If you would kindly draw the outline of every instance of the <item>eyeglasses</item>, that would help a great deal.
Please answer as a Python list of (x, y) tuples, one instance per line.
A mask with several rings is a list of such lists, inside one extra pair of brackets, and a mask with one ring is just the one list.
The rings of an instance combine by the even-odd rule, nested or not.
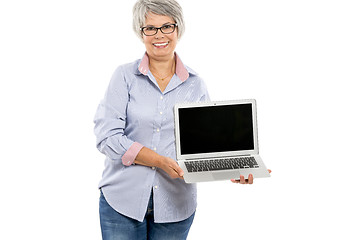
[(172, 24), (167, 24), (162, 26), (158, 28), (153, 26), (149, 26), (140, 28), (140, 29), (144, 35), (148, 36), (152, 36), (157, 34), (158, 30), (160, 29), (161, 32), (165, 34), (169, 34), (174, 32), (177, 25), (176, 23)]

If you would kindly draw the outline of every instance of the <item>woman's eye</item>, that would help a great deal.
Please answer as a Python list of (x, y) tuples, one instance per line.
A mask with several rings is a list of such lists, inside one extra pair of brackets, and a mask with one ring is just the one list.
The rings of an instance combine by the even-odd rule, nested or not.
[(161, 27), (163, 28), (161, 29), (168, 29), (172, 27), (171, 25), (165, 25)]

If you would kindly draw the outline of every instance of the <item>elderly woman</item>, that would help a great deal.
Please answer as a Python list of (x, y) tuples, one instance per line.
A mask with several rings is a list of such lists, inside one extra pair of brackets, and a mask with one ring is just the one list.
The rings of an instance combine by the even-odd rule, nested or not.
[[(146, 51), (142, 59), (118, 67), (112, 77), (104, 98), (99, 106), (94, 120), (95, 124), (95, 134), (97, 138), (97, 149), (106, 156), (105, 167), (99, 186), (101, 193), (99, 206), (101, 227), (103, 239), (129, 239), (133, 240), (148, 239), (186, 239), (195, 214), (197, 193), (195, 184), (186, 184), (182, 178), (183, 172), (176, 162), (173, 108), (176, 103), (183, 102), (208, 101), (209, 97), (206, 87), (202, 79), (191, 69), (184, 64), (175, 50), (177, 43), (184, 31), (184, 24), (182, 10), (179, 4), (174, 0), (138, 0), (133, 9), (133, 29), (145, 45)], [(251, 176), (247, 183), (252, 183)], [(246, 183), (242, 176), (242, 183)]]

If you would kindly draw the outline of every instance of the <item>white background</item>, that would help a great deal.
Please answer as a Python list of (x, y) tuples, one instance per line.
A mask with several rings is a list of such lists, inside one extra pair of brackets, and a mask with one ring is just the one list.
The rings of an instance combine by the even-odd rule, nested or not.
[[(258, 104), (258, 117), (260, 152), (265, 162), (273, 171), (271, 179), (256, 179), (252, 186), (233, 184), (229, 181), (199, 184), (198, 211), (188, 239), (329, 239), (359, 239), (358, 225), (360, 213), (359, 204), (359, 109), (360, 51), (360, 9), (358, 1), (341, 0), (263, 1), (208, 0), (182, 1), (186, 24), (186, 33), (177, 46), (177, 50), (183, 61), (198, 72), (207, 83), (212, 100), (225, 100), (256, 97)], [(101, 176), (104, 157), (96, 150), (92, 118), (117, 65), (134, 61), (143, 55), (145, 48), (132, 31), (132, 7), (135, 1), (95, 0), (29, 1), (14, 0), (0, 2), (0, 89), (1, 121), (0, 181), (1, 185), (0, 212), (1, 223), (0, 239), (100, 239), (97, 185)]]

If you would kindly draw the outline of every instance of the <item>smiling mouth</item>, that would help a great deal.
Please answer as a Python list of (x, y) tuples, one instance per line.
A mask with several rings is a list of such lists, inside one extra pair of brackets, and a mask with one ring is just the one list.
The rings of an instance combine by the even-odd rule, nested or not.
[(154, 43), (153, 45), (156, 47), (166, 47), (169, 43), (170, 42), (166, 42), (164, 43)]

